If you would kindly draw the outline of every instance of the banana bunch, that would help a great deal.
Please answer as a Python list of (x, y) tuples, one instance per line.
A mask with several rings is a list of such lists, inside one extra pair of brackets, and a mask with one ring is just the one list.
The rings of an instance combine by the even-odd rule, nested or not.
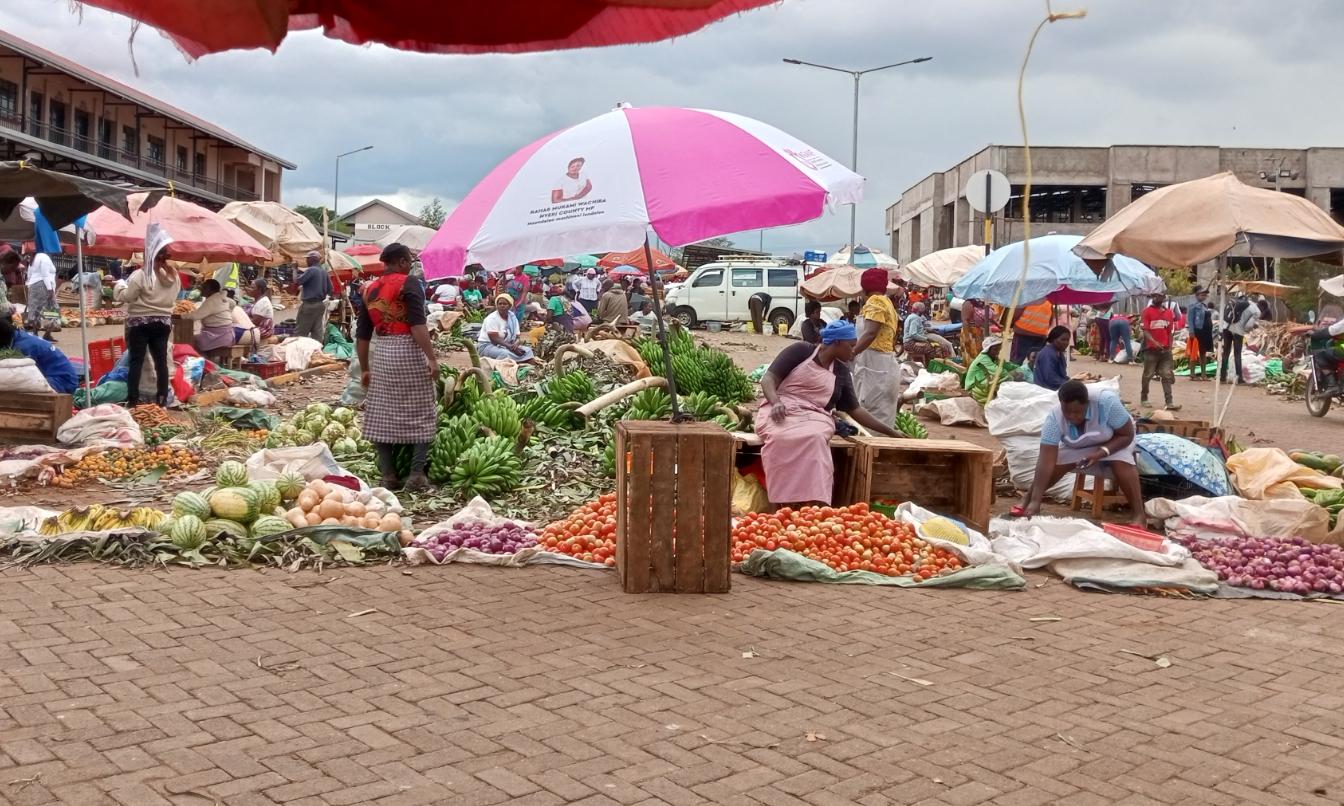
[(731, 404), (748, 402), (755, 397), (755, 386), (746, 374), (732, 360), (726, 353), (707, 347), (695, 351), (701, 362), (704, 374), (703, 388), (721, 400)]
[(128, 510), (119, 510), (94, 503), (87, 507), (79, 507), (68, 510), (56, 516), (45, 519), (39, 527), (39, 533), (45, 536), (51, 536), (80, 531), (105, 531), (117, 529), (139, 528), (149, 530), (157, 529), (168, 517), (162, 512), (150, 507), (138, 507)]
[(656, 388), (649, 388), (639, 392), (630, 398), (630, 406), (622, 418), (628, 420), (657, 420), (662, 419), (670, 414), (670, 396), (664, 390)]
[(571, 402), (586, 403), (594, 399), (597, 395), (594, 385), (590, 377), (581, 370), (573, 370), (551, 380), (547, 386), (546, 394), (549, 399), (556, 403), (566, 403)]
[(682, 326), (678, 322), (674, 322), (668, 334), (668, 346), (674, 356), (697, 350), (695, 342), (688, 329)]
[(493, 394), (482, 399), (472, 411), (472, 415), (480, 425), (497, 435), (513, 439), (517, 439), (522, 427), (522, 417), (520, 408), (515, 400), (504, 395)]
[(682, 353), (674, 355), (672, 363), (676, 386), (679, 393), (691, 394), (704, 390), (705, 375), (699, 360), (693, 353)]
[(907, 437), (917, 439), (924, 439), (928, 437), (928, 432), (926, 427), (918, 420), (914, 414), (908, 411), (902, 411), (897, 414), (895, 422), (895, 429)]
[(602, 468), (605, 476), (614, 478), (616, 474), (615, 455), (615, 443), (613, 441), (608, 443), (603, 453), (602, 460)]
[(510, 490), (518, 484), (522, 470), (522, 462), (514, 451), (513, 440), (498, 435), (478, 440), (459, 456), (457, 464), (450, 473), (450, 483), (457, 490), (467, 496), (483, 495), (487, 496)]
[(530, 420), (539, 425), (543, 425), (555, 428), (563, 428), (568, 426), (572, 423), (571, 412), (546, 397), (538, 396), (530, 399), (521, 405), (520, 412), (521, 419)]
[(679, 400), (682, 410), (693, 415), (696, 420), (707, 421), (712, 419), (722, 413), (719, 409), (721, 402), (711, 394), (702, 390), (685, 396)]
[(446, 422), (442, 422), (430, 449), (429, 458), (428, 476), (434, 484), (443, 484), (448, 482), (453, 469), (459, 457), (476, 441), (478, 433), (477, 422), (469, 415), (461, 414), (454, 417), (447, 418)]
[(664, 361), (661, 347), (657, 340), (652, 338), (642, 337), (633, 342), (635, 347), (644, 362), (655, 375), (663, 375)]

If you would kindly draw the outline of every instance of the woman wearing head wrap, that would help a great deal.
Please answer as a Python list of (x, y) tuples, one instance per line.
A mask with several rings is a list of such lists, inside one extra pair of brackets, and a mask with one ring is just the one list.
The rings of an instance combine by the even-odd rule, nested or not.
[(877, 421), (889, 426), (894, 424), (900, 398), (899, 379), (899, 364), (895, 355), (898, 321), (896, 309), (886, 294), (889, 273), (882, 269), (870, 269), (863, 272), (860, 279), (865, 301), (861, 311), (862, 325), (853, 356), (854, 380), (859, 402)]
[(963, 360), (971, 359), (980, 354), (982, 350), (982, 343), (988, 335), (990, 326), (993, 320), (993, 313), (988, 303), (973, 299), (968, 299), (963, 302), (961, 316), (960, 347)]
[(835, 475), (828, 441), (835, 432), (834, 410), (843, 411), (864, 427), (887, 436), (898, 436), (890, 424), (878, 421), (860, 405), (846, 362), (851, 359), (858, 334), (853, 325), (840, 319), (822, 329), (820, 346), (800, 342), (784, 349), (771, 364), (761, 382), (763, 401), (755, 416), (754, 428), (763, 439), (762, 456), (769, 499), (775, 505), (830, 503)]
[(532, 349), (519, 344), (520, 326), (518, 318), (513, 312), (514, 300), (508, 293), (501, 293), (495, 297), (495, 310), (484, 318), (478, 336), (477, 350), (481, 356), (495, 360), (511, 360), (521, 363), (536, 363)]
[[(383, 486), (394, 490), (404, 482), (407, 489), (422, 490), (430, 487), (425, 471), (429, 447), (436, 434), (436, 386), (439, 364), (427, 330), (425, 288), (421, 281), (408, 275), (413, 261), (408, 247), (395, 242), (384, 248), (380, 256), (386, 272), (365, 285), (356, 330), (356, 350), (362, 373), (362, 383), (368, 390), (363, 417), (362, 434), (376, 446)], [(394, 456), (397, 445), (413, 445), (412, 471), (405, 480), (396, 474)], [(370, 342), (375, 332), (379, 336), (370, 356)]]

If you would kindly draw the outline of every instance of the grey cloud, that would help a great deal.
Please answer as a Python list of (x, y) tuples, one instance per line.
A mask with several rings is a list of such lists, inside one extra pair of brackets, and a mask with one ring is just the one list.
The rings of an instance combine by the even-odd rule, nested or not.
[[(376, 194), (459, 199), (501, 159), (539, 136), (601, 113), (619, 101), (726, 109), (766, 120), (845, 162), (849, 161), (851, 84), (845, 76), (781, 64), (783, 56), (861, 68), (928, 54), (935, 61), (864, 78), (859, 171), (868, 177), (867, 202), (860, 206), (860, 241), (882, 245), (883, 210), (910, 184), (990, 143), (1020, 143), (1014, 86), (1027, 38), (1043, 11), (1041, 0), (947, 0), (935, 4), (896, 0), (791, 0), (731, 19), (691, 36), (655, 45), (524, 56), (429, 56), (347, 46), (310, 33), (291, 36), (275, 57), (263, 52), (219, 54), (189, 65), (166, 40), (145, 29), (134, 43), (141, 76), (131, 75), (125, 19), (86, 8), (82, 23), (55, 0), (9, 0), (0, 14), (1, 26), (171, 101), (301, 165), (285, 186), (308, 197), (330, 194), (333, 154), (369, 143), (376, 149), (341, 162), (342, 203)], [(1088, 18), (1046, 26), (1033, 57), (1026, 94), (1033, 142), (1040, 144), (1181, 143), (1296, 146), (1334, 143), (1344, 117), (1334, 101), (1343, 58), (1330, 44), (1344, 19), (1344, 4), (1327, 0), (1053, 0), (1057, 9), (1088, 8)], [(766, 246), (783, 251), (811, 247), (835, 249), (848, 237), (848, 212), (843, 210), (820, 221), (767, 234)]]

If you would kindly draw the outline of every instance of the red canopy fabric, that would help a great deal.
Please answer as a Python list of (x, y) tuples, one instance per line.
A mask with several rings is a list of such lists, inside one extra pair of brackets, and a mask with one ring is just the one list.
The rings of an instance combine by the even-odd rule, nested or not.
[[(612, 252), (601, 258), (598, 265), (604, 268), (614, 268), (620, 266), (631, 266), (647, 272), (649, 268), (643, 246), (626, 252)], [(658, 250), (651, 247), (650, 251), (654, 262), (654, 271), (659, 272), (672, 271), (677, 269), (675, 262), (665, 254)]]
[(173, 239), (167, 250), (171, 259), (187, 262), (212, 261), (266, 262), (272, 258), (271, 252), (235, 224), (212, 211), (180, 198), (164, 196), (148, 210), (139, 209), (147, 198), (147, 193), (136, 193), (128, 197), (132, 220), (105, 206), (88, 215), (88, 226), (95, 234), (95, 243), (84, 248), (85, 254), (125, 258), (144, 250), (147, 225), (158, 221)]
[(227, 50), (265, 48), (274, 52), (290, 30), (321, 28), (328, 37), (359, 45), (377, 42), (400, 50), (445, 53), (526, 52), (652, 42), (690, 33), (726, 16), (773, 3), (778, 0), (496, 0), (490, 3), (460, 0), (298, 0), (84, 0), (89, 4), (128, 16), (164, 31), (190, 58)]
[(371, 243), (359, 244), (353, 245), (341, 251), (348, 255), (356, 256), (381, 255), (382, 247)]

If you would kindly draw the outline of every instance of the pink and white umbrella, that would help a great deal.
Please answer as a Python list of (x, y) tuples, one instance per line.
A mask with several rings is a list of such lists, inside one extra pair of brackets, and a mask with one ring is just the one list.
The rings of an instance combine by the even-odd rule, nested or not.
[(805, 222), (819, 217), (831, 205), (858, 203), (862, 197), (864, 179), (817, 150), (768, 124), (731, 113), (667, 107), (623, 107), (543, 138), (513, 154), (490, 173), (460, 203), (420, 255), (428, 279), (460, 275), (466, 265), (477, 263), (493, 271), (551, 256), (635, 249), (643, 244), (650, 228), (665, 242), (677, 246), (732, 233)]

